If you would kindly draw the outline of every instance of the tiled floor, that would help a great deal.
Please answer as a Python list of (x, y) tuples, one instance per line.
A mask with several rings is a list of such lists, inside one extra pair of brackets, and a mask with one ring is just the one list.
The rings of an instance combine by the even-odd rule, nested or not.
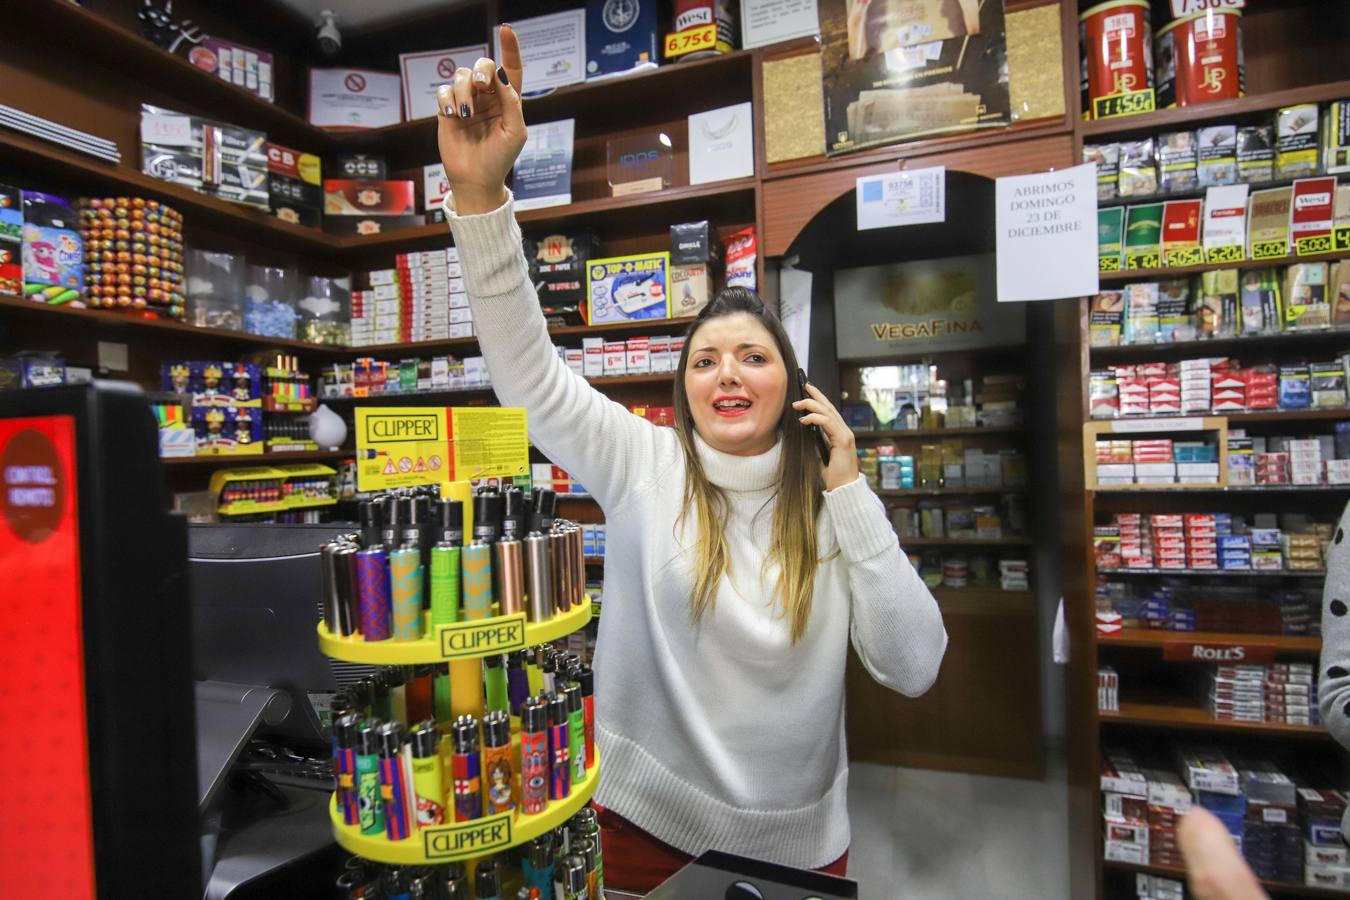
[(1068, 897), (1067, 822), (1065, 772), (1062, 756), (1053, 753), (1047, 762), (1047, 778), (1042, 782), (853, 763), (850, 769), (849, 804), (852, 832), (848, 874), (860, 885), (860, 900), (1033, 900), (1057, 900)]

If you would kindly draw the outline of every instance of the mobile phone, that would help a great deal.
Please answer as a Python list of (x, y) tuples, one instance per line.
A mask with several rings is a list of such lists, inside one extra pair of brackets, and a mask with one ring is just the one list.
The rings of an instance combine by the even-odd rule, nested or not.
[[(815, 425), (808, 425), (808, 430), (813, 433), (823, 464), (828, 465), (830, 460), (830, 447), (819, 427)], [(808, 381), (804, 369), (798, 368), (797, 373), (799, 388), (800, 398), (805, 399), (809, 397), (806, 388)]]

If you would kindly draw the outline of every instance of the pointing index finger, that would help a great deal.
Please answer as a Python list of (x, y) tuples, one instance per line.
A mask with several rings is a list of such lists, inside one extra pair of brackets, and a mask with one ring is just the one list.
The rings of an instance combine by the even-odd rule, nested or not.
[(508, 24), (504, 24), (499, 28), (500, 64), (505, 71), (511, 84), (517, 92), (523, 94), (523, 66), (518, 38), (512, 27)]

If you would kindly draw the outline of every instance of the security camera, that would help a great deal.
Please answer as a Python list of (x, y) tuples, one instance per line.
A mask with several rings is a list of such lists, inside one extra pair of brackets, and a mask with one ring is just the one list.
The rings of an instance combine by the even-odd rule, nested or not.
[(336, 14), (330, 10), (324, 10), (319, 13), (321, 20), (316, 34), (319, 50), (324, 56), (330, 58), (336, 57), (341, 50), (342, 40), (341, 34), (336, 25)]

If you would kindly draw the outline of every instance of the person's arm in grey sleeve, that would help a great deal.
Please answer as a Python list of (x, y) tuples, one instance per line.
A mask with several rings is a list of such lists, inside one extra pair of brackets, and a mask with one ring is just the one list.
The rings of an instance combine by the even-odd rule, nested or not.
[(1336, 528), (1328, 554), (1322, 606), (1322, 646), (1319, 669), (1319, 695), (1322, 720), (1334, 738), (1344, 747), (1350, 750), (1350, 542), (1347, 538), (1350, 531), (1350, 505), (1347, 505)]

